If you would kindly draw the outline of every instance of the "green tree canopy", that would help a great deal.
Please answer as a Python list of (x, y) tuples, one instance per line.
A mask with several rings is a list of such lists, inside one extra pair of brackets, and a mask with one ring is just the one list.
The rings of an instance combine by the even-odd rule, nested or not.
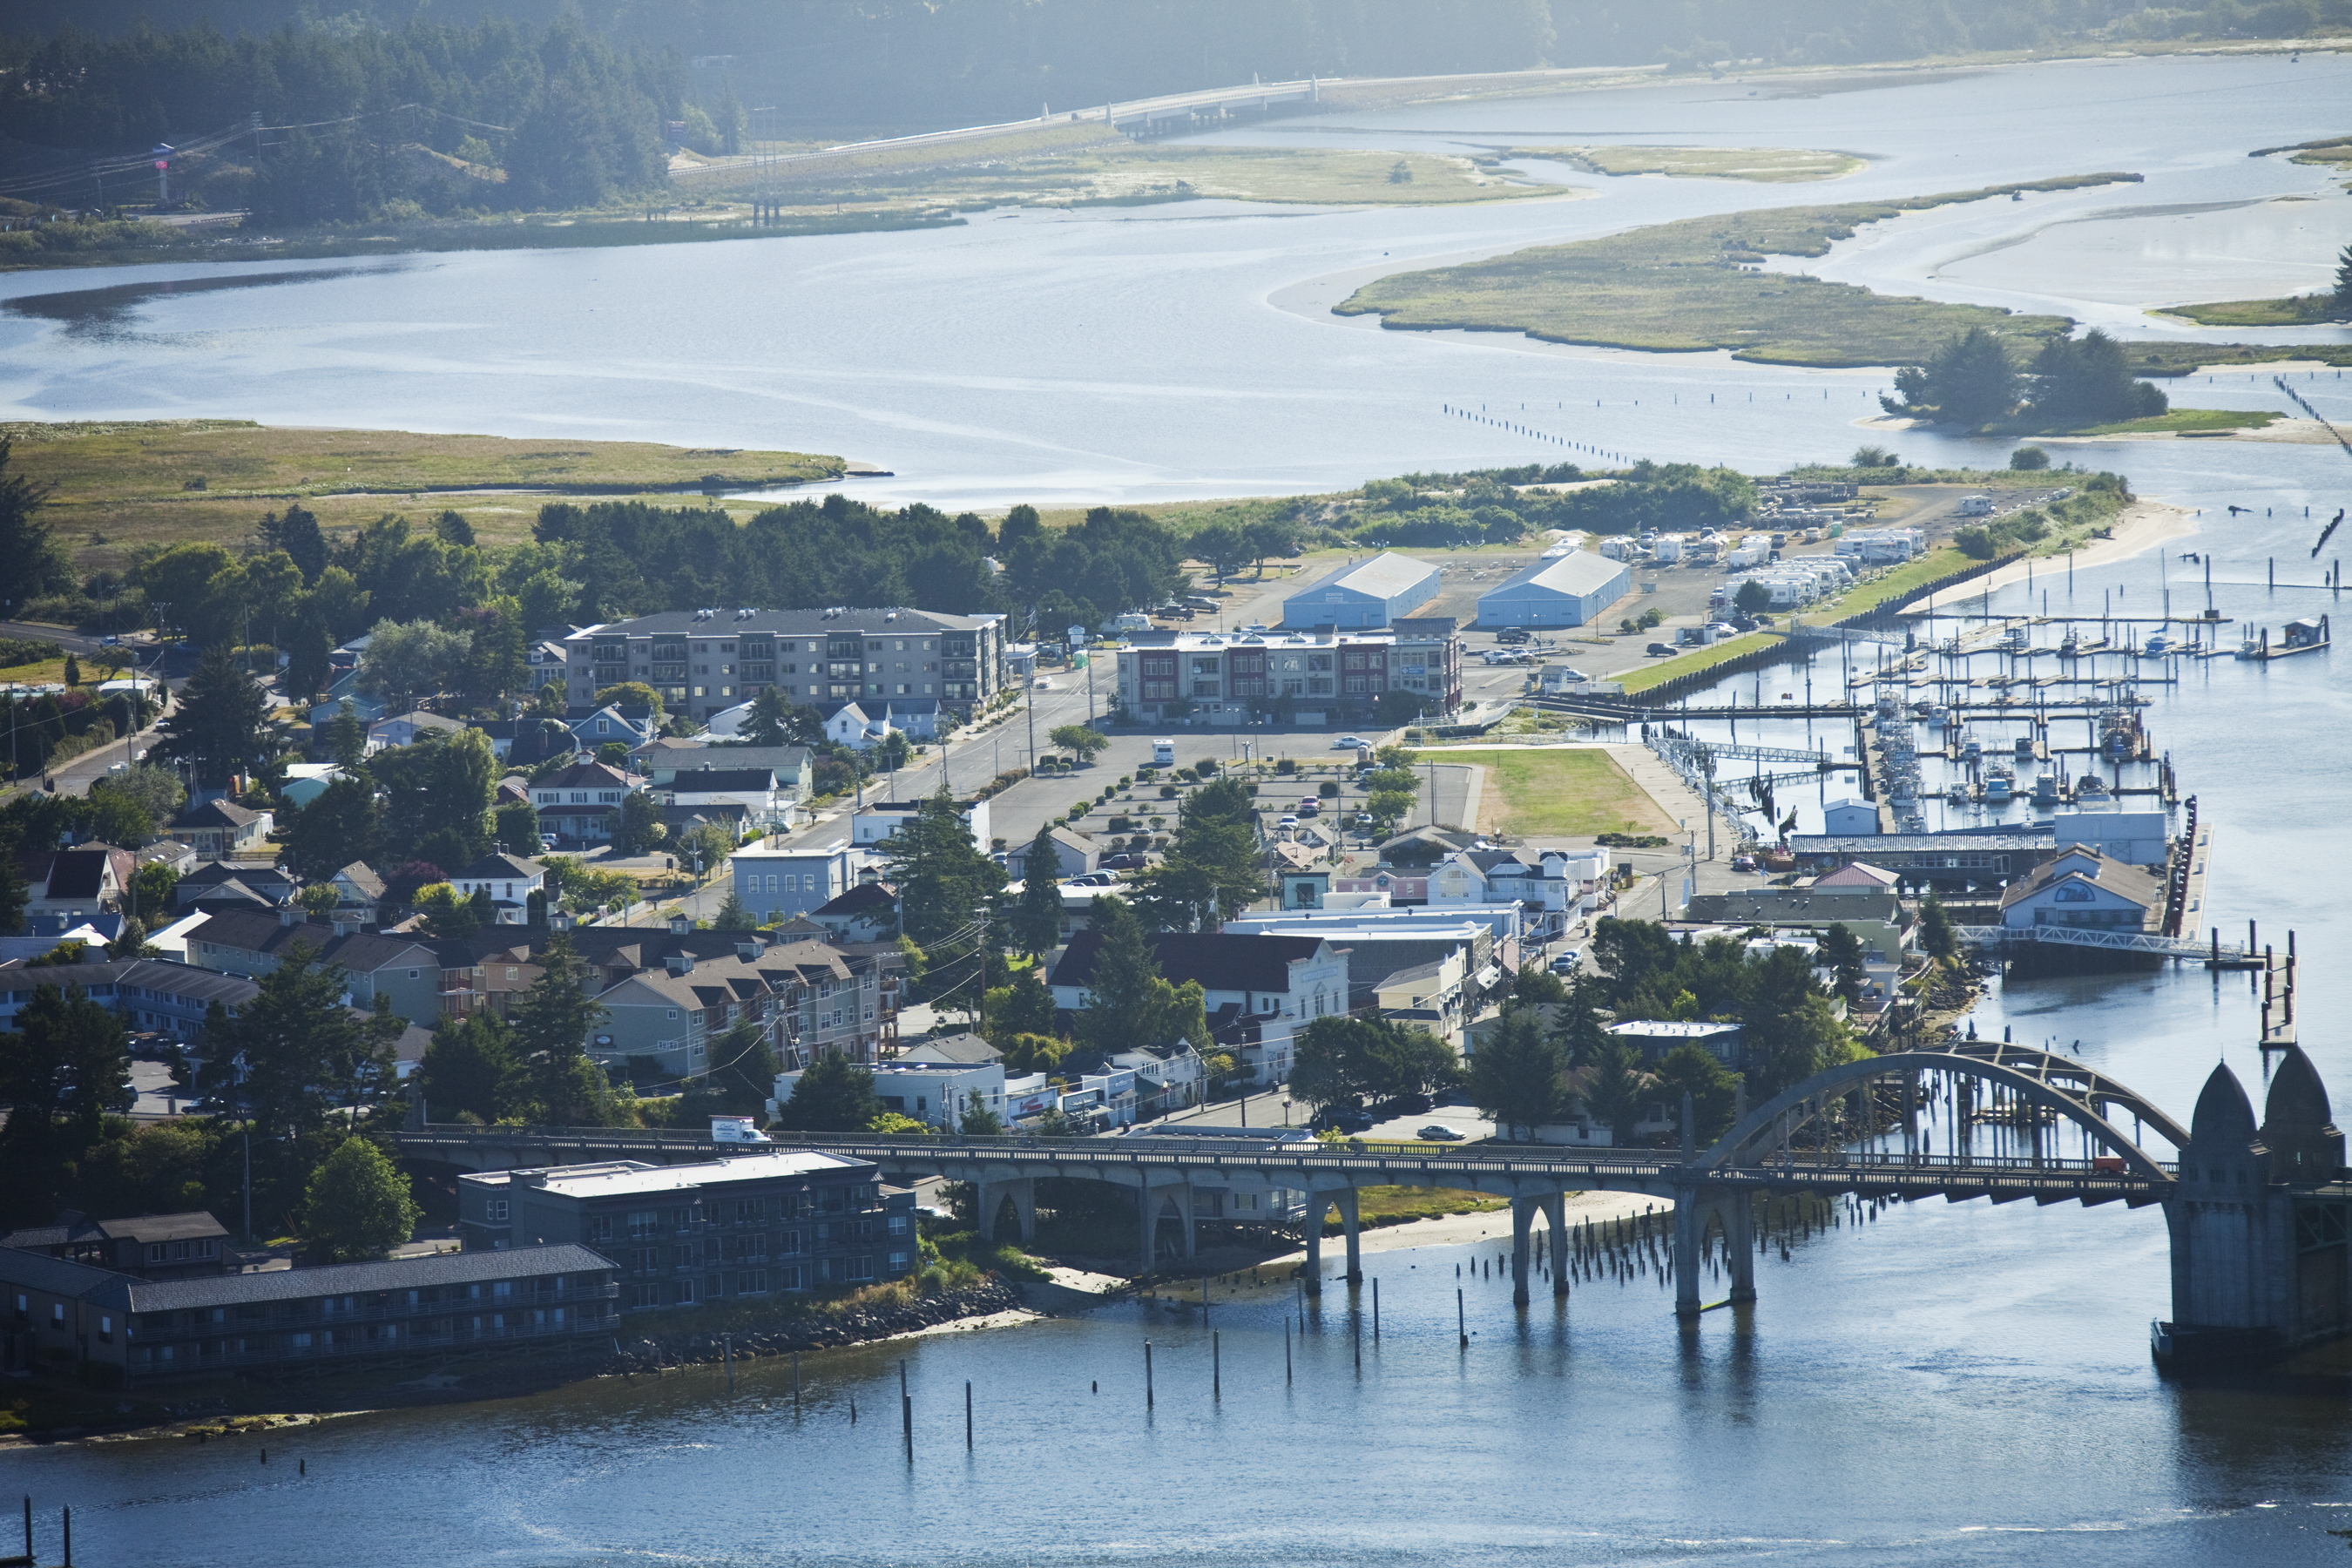
[(15, 464), (12, 437), (0, 437), (0, 561), (7, 562), (12, 595), (20, 605), (26, 599), (70, 588), (73, 582), (71, 562), (62, 544), (55, 539), (51, 527), (39, 514), (53, 487), (31, 479)]
[(497, 1015), (478, 1010), (461, 1018), (446, 1015), (439, 1020), (415, 1076), (415, 1088), (432, 1119), (455, 1121), (461, 1111), (489, 1124), (505, 1116), (520, 1076), (512, 1031)]
[(383, 1257), (393, 1247), (409, 1241), (423, 1213), (413, 1199), (407, 1177), (368, 1139), (355, 1135), (345, 1139), (314, 1173), (307, 1189), (303, 1217), (304, 1237), (309, 1250), (323, 1262), (349, 1262)]
[(1033, 956), (1043, 954), (1059, 942), (1064, 907), (1060, 886), (1062, 865), (1051, 821), (1042, 822), (1024, 856), (1023, 888), (1011, 912), (1011, 933), (1015, 948)]
[(1532, 1007), (1511, 1006), (1486, 1031), (1472, 1058), (1466, 1083), (1474, 1104), (1514, 1141), (1565, 1116), (1573, 1101), (1565, 1079), (1566, 1058), (1560, 1045), (1546, 1028), (1540, 1013)]
[(568, 934), (553, 934), (541, 957), (541, 973), (518, 1002), (512, 1013), (515, 1043), (531, 1121), (549, 1125), (600, 1125), (611, 1119), (613, 1107), (604, 1073), (587, 1055), (588, 1037), (607, 1016), (606, 1009), (587, 992), (591, 968), (578, 954)]
[(160, 753), (187, 760), (200, 786), (225, 788), (235, 774), (255, 764), (261, 759), (267, 702), (261, 689), (224, 644), (207, 647), (170, 715), (161, 724)]
[(1691, 1097), (1694, 1121), (1692, 1136), (1696, 1147), (1702, 1152), (1732, 1125), (1739, 1089), (1739, 1076), (1727, 1068), (1712, 1052), (1695, 1043), (1686, 1043), (1667, 1053), (1654, 1076), (1655, 1093), (1664, 1100), (1670, 1117), (1679, 1118), (1684, 1094)]
[(775, 1125), (788, 1131), (847, 1132), (863, 1130), (885, 1110), (875, 1089), (872, 1069), (841, 1054), (831, 1051), (821, 1053), (799, 1077), (789, 1099), (780, 1107)]
[(1981, 327), (1974, 327), (1940, 343), (1922, 367), (1906, 367), (1897, 373), (1896, 390), (1909, 405), (1933, 409), (1938, 420), (1974, 427), (2007, 416), (2020, 403), (2021, 380), (2001, 339)]

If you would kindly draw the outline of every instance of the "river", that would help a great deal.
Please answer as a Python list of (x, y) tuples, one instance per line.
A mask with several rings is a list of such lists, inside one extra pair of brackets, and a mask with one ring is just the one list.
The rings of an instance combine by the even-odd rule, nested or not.
[[(1377, 1255), (1383, 1330), (1356, 1374), (1347, 1296), (1335, 1288), (1283, 1380), (1284, 1291), (1222, 1297), (1210, 1318), (1143, 1306), (811, 1359), (814, 1404), (795, 1421), (783, 1368), (600, 1384), (456, 1410), (367, 1415), (277, 1437), (266, 1469), (244, 1442), (69, 1445), (8, 1456), (5, 1480), (40, 1500), (52, 1558), (56, 1504), (71, 1502), (86, 1560), (118, 1564), (729, 1563), (2047, 1563), (2337, 1562), (2352, 1511), (2352, 1420), (2340, 1392), (2169, 1384), (2148, 1364), (2147, 1321), (2168, 1311), (2165, 1230), (2157, 1212), (1930, 1203), (1817, 1237), (1760, 1264), (1759, 1304), (1679, 1330), (1654, 1278), (1513, 1310), (1502, 1280), (1465, 1280), (1472, 1347), (1454, 1342), (1456, 1247)], [(951, 506), (1274, 493), (1530, 458), (1530, 448), (1437, 412), (1444, 402), (1528, 403), (1528, 425), (1604, 448), (1769, 469), (1850, 451), (1884, 376), (1556, 349), (1503, 338), (1390, 333), (1319, 315), (1310, 301), (1378, 270), (1738, 206), (1944, 189), (2117, 167), (2148, 174), (2145, 187), (1976, 209), (1960, 227), (1841, 248), (1819, 270), (1960, 299), (2002, 289), (2096, 305), (2206, 298), (2277, 287), (2280, 258), (2233, 251), (2229, 225), (2275, 237), (2280, 207), (2215, 205), (2303, 195), (2334, 224), (2346, 202), (2317, 172), (2243, 157), (2249, 148), (2339, 133), (2352, 60), (2260, 58), (2084, 62), (1992, 72), (1899, 73), (1849, 91), (1729, 82), (1424, 108), (1270, 129), (1303, 138), (1449, 149), (1582, 138), (1841, 147), (1874, 162), (1828, 191), (1569, 175), (1598, 198), (1465, 210), (1319, 212), (1215, 205), (992, 216), (955, 230), (619, 250), (426, 256), (381, 263), (61, 273), (0, 279), (0, 301), (251, 276), (266, 285), (55, 300), (0, 319), (0, 405), (25, 418), (243, 416), (271, 421), (829, 449), (896, 470), (860, 493)], [(2210, 918), (2300, 932), (2306, 1043), (2340, 1093), (2347, 837), (2342, 819), (2352, 678), (2332, 654), (2266, 667), (2201, 663), (2154, 694), (2147, 720), (2218, 830)], [(2077, 446), (2062, 454), (2205, 514), (2200, 533), (2168, 548), (2215, 552), (2221, 613), (2276, 626), (2334, 601), (2258, 586), (2270, 556), (2312, 581), (2306, 546), (2352, 488), (2336, 447), (2202, 441)], [(2128, 977), (2009, 982), (1986, 998), (1978, 1025), (2081, 1055), (2184, 1117), (2216, 1059), (2260, 1087), (2247, 982), (2185, 968)], [(2077, 605), (2118, 589), (2145, 614), (2180, 563), (2147, 555), (2076, 576)], [(2267, 379), (2239, 373), (2172, 390), (2206, 405), (2280, 407)], [(1999, 461), (1993, 444), (1913, 432), (1892, 443), (1915, 461)], [(2116, 285), (2114, 258), (2172, 245), (2191, 277)], [(917, 1457), (905, 1463), (893, 1415), (902, 1356), (916, 1405)], [(2326, 413), (2352, 416), (2334, 374), (2297, 384)], [(961, 1450), (964, 1382), (973, 1384), (978, 1447)], [(1211, 1399), (1209, 1330), (1222, 1336), (1223, 1400)], [(1157, 1408), (1141, 1390), (1144, 1340), (1155, 1342)]]

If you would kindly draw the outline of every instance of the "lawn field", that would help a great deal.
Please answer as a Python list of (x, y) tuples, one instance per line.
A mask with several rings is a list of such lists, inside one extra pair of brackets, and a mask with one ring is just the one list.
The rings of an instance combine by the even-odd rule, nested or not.
[(499, 546), (526, 542), (541, 503), (553, 495), (672, 494), (689, 497), (709, 480), (735, 489), (819, 482), (842, 477), (847, 466), (839, 457), (779, 451), (683, 448), (635, 442), (511, 439), (484, 436), (276, 427), (242, 420), (184, 420), (97, 424), (0, 424), (0, 436), (14, 442), (9, 468), (52, 489), (44, 514), (84, 571), (125, 563), (137, 547), (201, 541), (233, 542), (249, 536), (265, 513), (299, 500), (329, 530), (355, 528), (394, 510), (423, 522), (445, 508), (463, 514), (481, 542)]
[(1487, 769), (1487, 782), (1478, 828), (1522, 837), (1583, 837), (1612, 832), (1652, 834), (1676, 831), (1676, 825), (1606, 752), (1586, 748), (1537, 749), (1445, 748), (1425, 753), (1449, 763), (1470, 763)]

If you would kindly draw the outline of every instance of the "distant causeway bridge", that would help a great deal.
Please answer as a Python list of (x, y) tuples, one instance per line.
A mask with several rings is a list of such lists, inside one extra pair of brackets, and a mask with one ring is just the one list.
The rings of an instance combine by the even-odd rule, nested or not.
[[(1491, 1144), (1427, 1150), (1242, 1135), (1056, 1139), (783, 1134), (780, 1143), (872, 1162), (885, 1176), (971, 1181), (978, 1188), (981, 1233), (991, 1239), (1008, 1203), (1024, 1240), (1034, 1238), (1035, 1182), (1046, 1178), (1095, 1180), (1133, 1190), (1144, 1268), (1166, 1252), (1191, 1258), (1203, 1196), (1221, 1194), (1216, 1217), (1246, 1219), (1281, 1194), (1304, 1194), (1307, 1289), (1320, 1289), (1323, 1218), (1338, 1209), (1349, 1281), (1361, 1279), (1356, 1196), (1363, 1186), (1407, 1185), (1474, 1191), (1510, 1201), (1515, 1300), (1529, 1300), (1534, 1225), (1541, 1218), (1556, 1250), (1568, 1243), (1564, 1198), (1591, 1190), (1647, 1194), (1672, 1205), (1677, 1313), (1699, 1313), (1702, 1252), (1720, 1234), (1735, 1304), (1755, 1300), (1753, 1198), (1786, 1194), (2164, 1206), (2171, 1234), (2174, 1321), (2158, 1326), (2160, 1355), (2262, 1354), (2352, 1332), (2352, 1192), (2323, 1085), (2299, 1047), (2285, 1047), (2261, 1124), (2231, 1069), (2216, 1068), (2186, 1129), (2146, 1099), (2095, 1068), (2037, 1048), (1987, 1039), (1872, 1058), (1832, 1068), (1750, 1110), (1708, 1148), (1673, 1151)], [(404, 1157), (471, 1171), (621, 1159), (675, 1164), (744, 1152), (696, 1134), (585, 1128), (488, 1128), (427, 1125), (399, 1135)], [(1553, 1292), (1569, 1290), (1566, 1271), (1554, 1270)]]

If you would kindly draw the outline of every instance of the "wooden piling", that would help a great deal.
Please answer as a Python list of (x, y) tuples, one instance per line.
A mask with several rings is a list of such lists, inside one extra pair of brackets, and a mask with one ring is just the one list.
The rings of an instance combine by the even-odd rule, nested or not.
[(801, 1352), (795, 1349), (793, 1359), (793, 1406), (796, 1419), (803, 1414), (803, 1401)]
[(1380, 1295), (1378, 1279), (1375, 1276), (1371, 1281), (1373, 1337), (1376, 1344), (1380, 1338)]
[(1457, 1329), (1460, 1346), (1465, 1350), (1467, 1345), (1466, 1321), (1463, 1289), (1457, 1287)]
[(1213, 1402), (1221, 1402), (1221, 1354), (1220, 1333), (1213, 1330)]
[(972, 1387), (971, 1381), (967, 1380), (965, 1385), (965, 1403), (967, 1449), (971, 1453), (974, 1446)]
[(1147, 1396), (1147, 1411), (1152, 1410), (1155, 1404), (1155, 1394), (1152, 1363), (1152, 1343), (1148, 1339), (1144, 1343), (1144, 1356), (1146, 1371)]
[(1284, 1347), (1285, 1352), (1286, 1386), (1292, 1386), (1294, 1380), (1291, 1337), (1291, 1320), (1286, 1315)]

